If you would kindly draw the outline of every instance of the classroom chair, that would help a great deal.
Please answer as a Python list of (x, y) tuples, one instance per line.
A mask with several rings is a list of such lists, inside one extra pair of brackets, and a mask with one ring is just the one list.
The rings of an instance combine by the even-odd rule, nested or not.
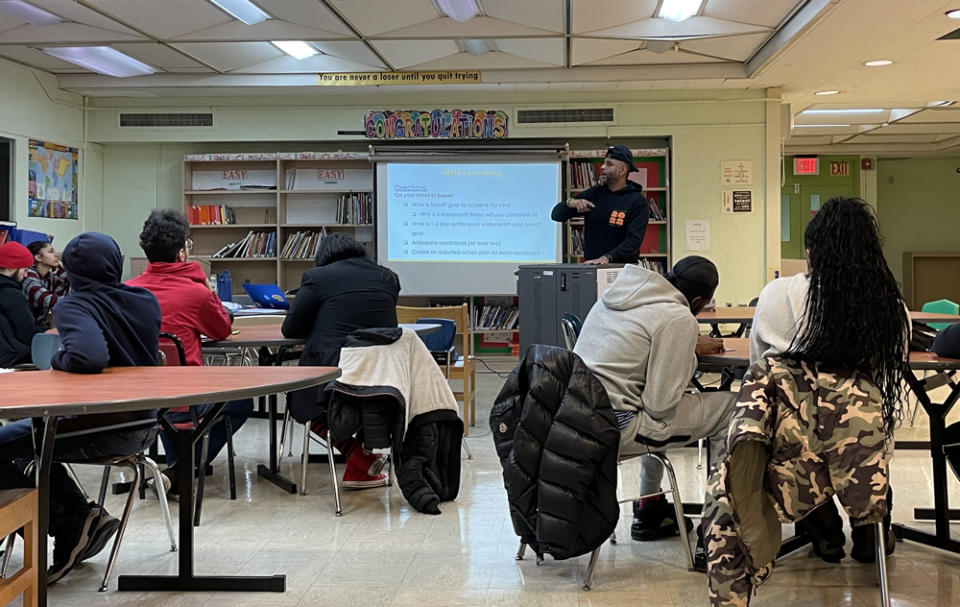
[(13, 541), (19, 529), (23, 528), (24, 545), (23, 566), (10, 578), (0, 579), (0, 604), (6, 605), (14, 601), (17, 596), (23, 595), (22, 604), (26, 607), (37, 605), (38, 563), (38, 551), (37, 521), (38, 507), (36, 489), (12, 489), (0, 491), (0, 534), (9, 536), (3, 566), (5, 571), (13, 545)]
[(570, 313), (563, 313), (561, 317), (561, 328), (566, 348), (571, 351), (573, 350), (582, 328), (582, 321), (577, 315)]
[[(955, 315), (960, 314), (960, 305), (948, 299), (941, 299), (924, 303), (921, 308), (921, 311), (925, 312), (945, 314)], [(925, 323), (938, 331), (945, 329), (953, 323)]]
[[(194, 518), (194, 526), (199, 526), (201, 515), (206, 472), (208, 461), (210, 432), (215, 424), (222, 423), (226, 424), (229, 492), (230, 499), (235, 500), (237, 496), (236, 488), (235, 455), (232, 436), (233, 432), (229, 416), (221, 415), (208, 424), (202, 436), (201, 458), (197, 465), (197, 469), (203, 472), (198, 475), (196, 494)], [(160, 332), (160, 362), (167, 366), (186, 366), (187, 362), (184, 349), (181, 341), (174, 333)], [(188, 412), (192, 414), (192, 420), (171, 423), (172, 427), (178, 431), (192, 431), (204, 421), (202, 416), (198, 415), (196, 407), (171, 407), (167, 412), (174, 413), (181, 413)]]

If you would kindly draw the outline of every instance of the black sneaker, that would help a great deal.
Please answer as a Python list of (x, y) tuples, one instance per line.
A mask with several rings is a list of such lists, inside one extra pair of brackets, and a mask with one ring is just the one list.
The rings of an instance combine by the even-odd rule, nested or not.
[(702, 535), (702, 529), (698, 525), (697, 534), (697, 540), (693, 557), (694, 560), (693, 565), (694, 570), (701, 573), (706, 573), (707, 571), (706, 556), (704, 542)]
[(810, 512), (806, 517), (795, 523), (795, 529), (798, 535), (803, 535), (811, 542), (814, 553), (824, 561), (830, 563), (839, 563), (846, 555), (844, 548), (846, 540), (843, 530), (843, 523), (834, 501), (831, 497), (827, 502)]
[(76, 562), (82, 562), (95, 556), (103, 550), (107, 543), (114, 535), (118, 530), (120, 523), (119, 519), (110, 515), (106, 510), (97, 507), (98, 513), (97, 517), (93, 524), (90, 534), (90, 539), (84, 549), (78, 557)]
[(94, 523), (100, 513), (99, 509), (95, 508), (80, 509), (76, 515), (75, 524), (58, 535), (54, 536), (53, 564), (48, 571), (47, 585), (54, 584), (67, 574), (79, 561), (79, 557), (84, 551), (90, 540)]
[[(637, 541), (653, 541), (665, 537), (673, 537), (679, 535), (679, 529), (674, 508), (663, 496), (652, 502), (647, 502), (641, 506), (634, 501), (634, 518), (631, 527), (631, 537)], [(692, 520), (684, 516), (684, 522), (689, 533), (693, 528)]]

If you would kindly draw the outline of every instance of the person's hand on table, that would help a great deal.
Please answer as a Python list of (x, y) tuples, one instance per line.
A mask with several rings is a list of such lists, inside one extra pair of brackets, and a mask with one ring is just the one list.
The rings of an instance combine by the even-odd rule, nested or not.
[(698, 337), (695, 351), (697, 356), (700, 356), (720, 353), (725, 351), (722, 339), (702, 335)]
[(609, 257), (604, 256), (595, 259), (585, 260), (583, 265), (604, 265), (610, 263)]
[(589, 201), (590, 200), (570, 198), (566, 203), (569, 208), (575, 209), (578, 213), (582, 214), (587, 212), (594, 208), (595, 204)]

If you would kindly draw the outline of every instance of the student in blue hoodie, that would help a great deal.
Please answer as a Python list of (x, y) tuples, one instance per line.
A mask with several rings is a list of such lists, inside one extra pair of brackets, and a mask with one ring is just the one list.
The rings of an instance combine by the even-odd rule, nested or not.
[[(151, 366), (156, 364), (161, 317), (159, 306), (154, 296), (147, 290), (121, 284), (122, 256), (116, 241), (104, 234), (89, 232), (74, 238), (63, 251), (62, 264), (71, 276), (72, 292), (55, 307), (53, 315), (63, 346), (51, 359), (52, 368), (76, 373), (98, 373), (108, 366)], [(97, 505), (89, 502), (62, 465), (53, 465), (50, 478), (49, 532), (54, 539), (53, 564), (48, 573), (48, 583), (55, 583), (79, 563), (99, 553), (119, 527), (119, 521)], [(53, 459), (88, 459), (136, 453), (146, 449), (155, 439), (157, 431), (156, 410), (114, 414), (99, 414), (62, 418), (58, 423), (58, 435), (84, 430), (94, 432), (56, 440)], [(21, 420), (0, 428), (0, 488), (29, 487), (34, 483), (22, 472), (34, 456), (31, 420)]]

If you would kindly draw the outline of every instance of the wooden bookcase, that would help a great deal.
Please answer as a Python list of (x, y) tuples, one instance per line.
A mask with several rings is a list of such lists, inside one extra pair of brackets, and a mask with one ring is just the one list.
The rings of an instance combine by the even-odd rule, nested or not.
[[(242, 283), (277, 283), (283, 291), (298, 287), (302, 273), (313, 266), (313, 252), (304, 245), (296, 256), (284, 255), (289, 239), (305, 239), (314, 234), (347, 233), (365, 245), (373, 259), (376, 253), (375, 210), (373, 190), (373, 171), (366, 153), (348, 152), (302, 152), (296, 153), (209, 154), (185, 156), (183, 172), (183, 210), (191, 220), (191, 237), (194, 242), (193, 258), (210, 263), (212, 273), (230, 270), (234, 294), (242, 293)], [(272, 235), (272, 248), (254, 256), (236, 257), (217, 257), (224, 246), (242, 239), (250, 232)], [(227, 214), (212, 211), (202, 218), (209, 223), (198, 223), (191, 210), (194, 205), (228, 208)], [(263, 183), (248, 180), (243, 189), (238, 189), (237, 181), (242, 182), (243, 172), (258, 176)], [(210, 189), (217, 185), (217, 172), (222, 176), (223, 189)], [(350, 201), (348, 215), (343, 208), (344, 198)]]
[[(644, 194), (651, 203), (651, 216), (640, 254), (640, 264), (663, 273), (669, 268), (671, 255), (671, 223), (672, 217), (670, 179), (669, 150), (665, 148), (631, 149), (638, 170)], [(605, 150), (570, 150), (567, 163), (567, 193), (565, 200), (598, 183), (600, 166), (606, 154)], [(578, 263), (584, 261), (582, 246), (584, 225), (582, 217), (568, 220), (565, 231), (564, 258), (569, 263)]]

